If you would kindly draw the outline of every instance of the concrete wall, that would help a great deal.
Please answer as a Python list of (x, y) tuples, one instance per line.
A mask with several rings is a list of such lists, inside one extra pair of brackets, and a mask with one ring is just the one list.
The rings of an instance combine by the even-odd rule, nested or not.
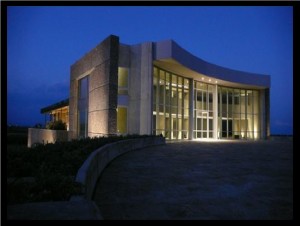
[[(147, 138), (142, 138), (126, 140), (108, 144), (92, 152), (85, 162), (83, 164), (77, 173), (75, 181), (82, 185), (82, 192), (83, 198), (90, 200), (92, 199), (93, 193), (98, 179), (100, 175), (104, 169), (112, 160), (118, 156), (130, 151), (150, 146), (157, 145), (165, 144), (165, 138), (161, 137), (145, 137)], [(75, 200), (79, 198), (75, 196), (70, 199)]]
[(153, 69), (152, 58), (153, 60), (152, 51), (153, 46), (151, 42), (147, 42), (140, 45), (131, 46), (130, 51), (130, 64), (129, 87), (128, 94), (129, 98), (128, 119), (128, 134), (152, 134), (152, 94), (153, 78), (152, 73)]
[(29, 128), (28, 131), (28, 147), (32, 147), (33, 144), (38, 143), (45, 144), (50, 143), (54, 143), (57, 141), (68, 141), (68, 131), (64, 130), (53, 130), (45, 129)]
[(69, 139), (76, 139), (78, 132), (78, 122), (77, 124), (78, 117), (77, 113), (78, 87), (78, 81), (89, 74), (89, 95), (88, 118), (88, 136), (92, 137), (112, 134), (116, 134), (117, 122), (116, 124), (117, 116), (116, 110), (117, 106), (118, 78), (118, 68), (119, 46), (119, 37), (111, 35), (103, 41), (96, 47), (71, 66), (69, 110), (70, 135)]

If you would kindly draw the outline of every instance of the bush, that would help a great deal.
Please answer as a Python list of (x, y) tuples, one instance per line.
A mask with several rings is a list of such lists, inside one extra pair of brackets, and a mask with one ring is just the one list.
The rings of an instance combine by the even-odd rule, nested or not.
[(27, 127), (13, 126), (7, 126), (7, 144), (18, 145), (22, 145), (27, 146), (28, 134), (28, 129)]
[(121, 136), (88, 138), (66, 142), (61, 142), (51, 143), (44, 145), (36, 145), (35, 147), (31, 148), (15, 145), (9, 145), (7, 149), (7, 176), (11, 178), (19, 178), (30, 177), (34, 178), (34, 182), (30, 183), (21, 181), (17, 183), (12, 183), (8, 184), (8, 188), (7, 195), (9, 204), (27, 202), (69, 200), (70, 197), (79, 193), (80, 187), (75, 183), (74, 179), (80, 167), (87, 158), (93, 151), (106, 144), (122, 140), (137, 138), (148, 136), (132, 135), (127, 136)]
[(46, 127), (47, 129), (58, 130), (66, 130), (67, 126), (66, 127), (66, 122), (65, 124), (62, 120), (58, 120), (53, 122), (52, 121), (47, 123)]
[(7, 144), (11, 144), (22, 145), (26, 146), (28, 141), (28, 136), (26, 132), (26, 134), (18, 133), (12, 134), (14, 133), (10, 133), (8, 134), (7, 135)]

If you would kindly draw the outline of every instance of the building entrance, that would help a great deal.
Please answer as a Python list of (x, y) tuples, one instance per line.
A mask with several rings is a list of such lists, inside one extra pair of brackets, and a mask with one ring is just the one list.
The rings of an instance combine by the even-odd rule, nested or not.
[(204, 111), (196, 110), (196, 118), (194, 128), (194, 137), (195, 139), (200, 138), (213, 138), (213, 131), (212, 133), (213, 127), (213, 117), (210, 117), (208, 111)]

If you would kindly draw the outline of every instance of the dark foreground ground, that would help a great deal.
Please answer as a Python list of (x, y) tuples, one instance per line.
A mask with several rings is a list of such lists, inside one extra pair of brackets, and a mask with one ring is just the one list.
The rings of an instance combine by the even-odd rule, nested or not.
[(171, 143), (164, 146), (159, 146), (131, 152), (119, 157), (110, 164), (99, 179), (94, 198), (104, 219), (222, 219), (293, 219), (293, 144), (291, 140), (274, 141), (243, 141), (201, 142), (193, 141), (189, 142)]

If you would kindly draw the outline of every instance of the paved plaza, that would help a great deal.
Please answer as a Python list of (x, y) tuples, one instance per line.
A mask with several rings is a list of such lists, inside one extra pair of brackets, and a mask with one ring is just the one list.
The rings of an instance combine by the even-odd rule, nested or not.
[(190, 141), (169, 143), (166, 145), (158, 146), (130, 152), (117, 158), (109, 164), (99, 179), (95, 192), (94, 199), (98, 206), (104, 219), (187, 219), (209, 220), (230, 219), (234, 220), (255, 219), (293, 219), (293, 140), (283, 139), (268, 141), (217, 141), (211, 142)]

